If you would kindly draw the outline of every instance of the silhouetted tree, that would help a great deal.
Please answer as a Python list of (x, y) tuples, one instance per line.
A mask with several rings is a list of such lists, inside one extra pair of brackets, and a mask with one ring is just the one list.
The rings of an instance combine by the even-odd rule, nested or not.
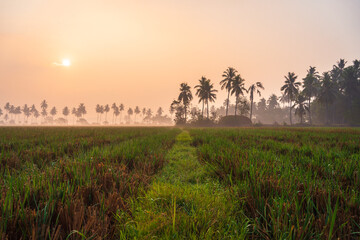
[(77, 109), (77, 113), (78, 117), (82, 117), (86, 114), (87, 114), (86, 108), (84, 104), (85, 103), (80, 103)]
[(121, 122), (121, 115), (123, 110), (124, 112), (124, 104), (121, 103), (119, 106), (120, 116), (120, 124)]
[(274, 110), (275, 108), (279, 107), (278, 98), (275, 94), (272, 94), (267, 101), (269, 111), (270, 110)]
[(62, 111), (62, 113), (65, 117), (67, 121), (68, 118), (67, 116), (68, 116), (70, 112), (70, 111), (68, 107), (66, 105)]
[(133, 111), (131, 107), (129, 108), (127, 114), (128, 112), (129, 124), (131, 121), (131, 115), (133, 115)]
[[(30, 109), (26, 103), (23, 107), (23, 111), (22, 109), (24, 116), (24, 122), (28, 123), (26, 122), (28, 122), (28, 118), (31, 114)], [(25, 118), (26, 116), (26, 120), (25, 122)]]
[(164, 112), (162, 108), (160, 106), (157, 111), (157, 116), (162, 116), (163, 112)]
[(73, 107), (71, 112), (73, 116), (73, 124), (75, 124), (74, 117), (75, 116), (77, 116), (77, 109), (74, 107)]
[(329, 118), (330, 120), (329, 111), (329, 105), (333, 103), (335, 101), (337, 93), (336, 84), (331, 79), (329, 72), (324, 72), (322, 77), (321, 80), (321, 85), (318, 99), (320, 103), (324, 104), (326, 108), (327, 116), (327, 118), (326, 123), (329, 124)]
[(183, 104), (184, 108), (184, 113), (185, 117), (184, 118), (186, 124), (187, 114), (187, 109), (193, 97), (190, 89), (191, 89), (189, 85), (186, 83), (181, 83), (180, 88), (180, 93), (178, 97), (178, 101)]
[(303, 93), (306, 98), (307, 96), (308, 102), (309, 116), (310, 124), (312, 124), (311, 109), (311, 98), (313, 98), (317, 94), (319, 87), (319, 76), (317, 70), (316, 72), (316, 67), (311, 67), (311, 65), (308, 71), (307, 69), (307, 74), (305, 78), (303, 78), (303, 89), (302, 93)]
[(47, 109), (48, 105), (46, 101), (47, 100), (43, 100), (41, 103), (41, 105), (40, 105), (42, 109), (41, 114), (43, 116), (44, 120), (47, 115)]
[(110, 108), (108, 104), (107, 103), (104, 107), (105, 117), (105, 122), (107, 122), (107, 114), (110, 110)]
[(259, 96), (261, 96), (261, 94), (260, 89), (264, 89), (264, 88), (261, 82), (257, 82), (254, 84), (250, 85), (249, 90), (248, 88), (248, 92), (250, 92), (250, 103), (251, 101), (250, 108), (250, 121), (252, 120), (253, 104), (254, 96), (254, 92), (258, 93)]
[(3, 112), (1, 108), (0, 109), (0, 118), (3, 114)]
[(115, 120), (115, 125), (116, 123), (117, 117), (119, 116), (120, 112), (119, 108), (117, 105), (114, 110)]
[(113, 103), (111, 107), (112, 111), (113, 109), (113, 114), (112, 123), (114, 123), (115, 109), (116, 111), (117, 107), (116, 103)]
[(284, 93), (288, 98), (290, 106), (290, 123), (292, 126), (292, 101), (294, 101), (296, 96), (297, 96), (299, 87), (301, 84), (300, 82), (296, 82), (297, 77), (294, 72), (289, 72), (287, 76), (285, 76), (285, 84), (281, 87), (281, 91), (284, 91)]
[(135, 115), (135, 123), (136, 121), (136, 116), (141, 112), (139, 107), (137, 106), (136, 106), (134, 111)]
[(231, 67), (228, 67), (223, 73), (222, 77), (224, 78), (224, 79), (220, 81), (221, 88), (223, 91), (224, 87), (228, 92), (227, 102), (226, 109), (226, 117), (228, 114), (229, 98), (231, 89), (232, 87), (232, 83), (235, 77), (237, 72), (238, 71)]
[(303, 118), (305, 115), (308, 110), (309, 112), (309, 108), (307, 102), (306, 104), (306, 99), (304, 95), (300, 94), (299, 93), (295, 99), (295, 102), (293, 106), (294, 109), (295, 107), (295, 115), (299, 116), (300, 118), (300, 122), (302, 125), (303, 121)]
[(53, 117), (57, 114), (57, 110), (55, 106), (51, 109), (50, 113)]
[(247, 91), (244, 86), (245, 79), (241, 78), (240, 74), (237, 74), (232, 82), (231, 93), (231, 95), (235, 94), (235, 101), (236, 99), (235, 106), (235, 117), (236, 119), (236, 115), (238, 106), (238, 102), (240, 99), (239, 97), (243, 95), (244, 95), (244, 91)]
[(207, 94), (207, 90), (209, 83), (208, 79), (205, 77), (203, 75), (199, 81), (199, 85), (197, 85), (194, 87), (196, 90), (196, 91), (195, 95), (198, 96), (199, 99), (199, 103), (202, 102), (202, 119), (203, 117), (204, 109), (204, 105), (206, 100)]

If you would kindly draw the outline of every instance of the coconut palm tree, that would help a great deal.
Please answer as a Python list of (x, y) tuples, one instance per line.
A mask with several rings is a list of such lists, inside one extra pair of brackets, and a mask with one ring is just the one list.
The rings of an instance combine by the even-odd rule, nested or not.
[(284, 94), (288, 97), (290, 108), (290, 123), (292, 126), (292, 101), (294, 101), (296, 96), (297, 96), (299, 90), (299, 86), (302, 84), (300, 82), (296, 82), (297, 77), (294, 72), (289, 72), (287, 76), (285, 76), (285, 84), (281, 87), (281, 91), (284, 91)]
[(199, 103), (202, 102), (202, 117), (203, 119), (204, 107), (206, 97), (206, 93), (209, 83), (208, 79), (205, 77), (203, 75), (199, 81), (199, 82), (200, 83), (193, 88), (197, 89), (195, 95), (199, 97)]
[(62, 113), (65, 117), (67, 121), (67, 116), (69, 115), (70, 111), (68, 107), (66, 105), (62, 111)]
[(256, 92), (260, 97), (261, 95), (260, 89), (264, 89), (264, 88), (261, 82), (257, 82), (254, 84), (250, 85), (249, 90), (248, 88), (247, 92), (250, 92), (250, 103), (251, 101), (250, 108), (250, 121), (252, 120), (253, 104), (254, 97), (254, 93), (256, 90)]
[[(71, 113), (75, 116), (77, 116), (77, 109), (74, 107), (73, 106)], [(73, 116), (73, 126), (75, 122), (74, 117)]]
[(327, 118), (326, 123), (329, 124), (329, 118), (330, 120), (329, 111), (329, 105), (333, 103), (335, 101), (337, 93), (336, 83), (332, 81), (329, 72), (324, 72), (322, 77), (321, 78), (321, 84), (318, 98), (319, 102), (325, 105), (326, 110), (327, 114)]
[(214, 84), (210, 83), (210, 79), (208, 79), (208, 81), (206, 90), (205, 94), (206, 92), (205, 98), (206, 96), (207, 112), (207, 117), (209, 120), (209, 101), (212, 102), (214, 102), (216, 99), (216, 94), (217, 90), (213, 88), (215, 87), (212, 85)]
[[(24, 124), (26, 121), (26, 123), (28, 122), (28, 118), (31, 114), (30, 109), (26, 103), (23, 107), (22, 112), (23, 110), (24, 116)], [(25, 118), (26, 116), (26, 120), (25, 122)]]
[(184, 106), (185, 111), (184, 116), (185, 114), (185, 122), (186, 124), (187, 114), (187, 108), (190, 103), (190, 102), (193, 98), (191, 91), (191, 87), (186, 83), (181, 83), (180, 88), (180, 93), (178, 97), (178, 101), (182, 102)]
[(268, 107), (269, 110), (273, 110), (276, 109), (279, 105), (278, 101), (278, 97), (274, 94), (272, 94), (267, 101)]
[(110, 108), (108, 104), (107, 103), (104, 107), (105, 117), (105, 122), (107, 122), (107, 114), (110, 110)]
[(57, 114), (57, 110), (55, 106), (51, 109), (50, 113), (53, 117)]
[(242, 94), (243, 96), (245, 91), (246, 93), (247, 91), (244, 86), (245, 79), (244, 81), (243, 77), (242, 79), (239, 73), (238, 76), (237, 74), (232, 82), (231, 91), (231, 95), (235, 94), (236, 99), (235, 104), (235, 119), (236, 117), (237, 110), (239, 99), (239, 98)]
[(130, 107), (128, 110), (129, 124), (131, 120), (131, 115), (133, 115), (133, 109)]
[(135, 120), (134, 120), (136, 123), (136, 116), (141, 112), (139, 107), (137, 105), (134, 110), (135, 116)]
[(119, 104), (120, 118), (119, 122), (120, 121), (121, 124), (121, 119), (122, 111), (124, 111), (124, 104), (120, 103), (122, 104)]
[(115, 122), (114, 123), (116, 124), (117, 117), (119, 116), (120, 112), (119, 108), (117, 105), (115, 109), (114, 108)]
[(83, 115), (87, 114), (86, 108), (84, 104), (85, 103), (80, 103), (78, 109), (77, 108), (77, 112), (79, 116), (79, 117), (83, 117)]
[(112, 111), (113, 109), (113, 114), (112, 123), (114, 123), (114, 119), (115, 111), (117, 108), (117, 107), (116, 103), (113, 103), (111, 107)]
[(300, 122), (302, 125), (303, 121), (303, 118), (307, 111), (309, 111), (308, 103), (306, 103), (306, 97), (302, 94), (298, 94), (295, 100), (295, 102), (293, 106), (291, 107), (295, 108), (295, 115), (299, 116), (300, 118)]
[(237, 71), (237, 70), (231, 67), (228, 67), (223, 73), (222, 77), (224, 78), (224, 79), (220, 81), (221, 88), (223, 91), (224, 87), (228, 92), (227, 102), (226, 107), (226, 117), (228, 114), (229, 98), (231, 89), (232, 87), (232, 83), (236, 75)]
[(319, 86), (319, 76), (317, 70), (316, 72), (316, 67), (309, 66), (309, 70), (307, 70), (307, 74), (305, 78), (303, 78), (303, 90), (302, 92), (307, 99), (308, 100), (309, 118), (310, 124), (312, 124), (311, 107), (311, 98), (315, 96), (317, 94)]
[(42, 109), (41, 114), (43, 116), (44, 120), (47, 115), (47, 109), (48, 105), (46, 101), (47, 100), (43, 100), (40, 105)]

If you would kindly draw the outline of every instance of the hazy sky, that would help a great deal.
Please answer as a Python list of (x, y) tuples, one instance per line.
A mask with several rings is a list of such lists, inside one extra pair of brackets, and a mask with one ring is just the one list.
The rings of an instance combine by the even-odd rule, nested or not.
[[(246, 81), (246, 86), (260, 80), (266, 88), (262, 95), (266, 98), (272, 93), (279, 94), (286, 73), (292, 71), (299, 75), (299, 79), (303, 78), (309, 66), (316, 66), (320, 72), (328, 70), (341, 58), (345, 58), (349, 63), (360, 58), (360, 1), (354, 0), (262, 0), (221, 0), (166, 0), (120, 1), (100, 0), (96, 1), (86, 0), (0, 0), (0, 108), (8, 101), (15, 105), (36, 103), (38, 106), (42, 99), (47, 99), (50, 106), (55, 105), (60, 108), (84, 102), (93, 116), (96, 103), (124, 103), (126, 108), (135, 106), (156, 108), (162, 105), (167, 111), (173, 98), (177, 97), (180, 82), (186, 82), (193, 87), (203, 75), (214, 81), (216, 88), (220, 90), (219, 83), (223, 71), (229, 66), (235, 67)], [(54, 62), (61, 63), (62, 59), (69, 59), (72, 63), (70, 67), (58, 66)], [(221, 105), (227, 95), (224, 91), (219, 91), (217, 104)]]

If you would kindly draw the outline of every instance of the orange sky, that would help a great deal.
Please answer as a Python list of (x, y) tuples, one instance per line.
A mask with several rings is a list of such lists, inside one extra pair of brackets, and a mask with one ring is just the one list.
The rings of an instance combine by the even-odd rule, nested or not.
[[(15, 105), (34, 103), (38, 105), (42, 99), (47, 99), (50, 106), (61, 108), (84, 102), (93, 118), (95, 104), (125, 103), (126, 108), (135, 106), (156, 108), (161, 106), (167, 110), (173, 98), (177, 97), (180, 82), (188, 82), (193, 88), (202, 74), (214, 81), (216, 87), (220, 90), (219, 83), (223, 71), (229, 66), (235, 67), (246, 81), (246, 86), (257, 81), (263, 82), (265, 89), (263, 96), (267, 98), (271, 93), (279, 94), (286, 72), (293, 71), (299, 75), (299, 79), (303, 78), (309, 65), (316, 66), (320, 72), (331, 69), (339, 58), (345, 58), (349, 63), (360, 56), (360, 2), (355, 0), (280, 1), (208, 0), (129, 1), (55, 0), (51, 1), (39, 0), (2, 0), (0, 4), (0, 108), (8, 101)], [(60, 62), (64, 58), (69, 58), (73, 64), (69, 67), (57, 66), (53, 62)], [(219, 91), (217, 105), (221, 105), (226, 97), (225, 92)]]

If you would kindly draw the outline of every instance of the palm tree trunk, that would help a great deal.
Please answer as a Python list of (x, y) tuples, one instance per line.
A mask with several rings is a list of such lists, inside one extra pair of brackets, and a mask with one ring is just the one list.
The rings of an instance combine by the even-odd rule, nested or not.
[(309, 111), (309, 117), (310, 125), (312, 125), (312, 121), (311, 112), (311, 107), (310, 106), (311, 102), (311, 98), (309, 96), (309, 107), (308, 105)]
[(209, 119), (209, 110), (208, 99), (207, 102), (207, 119)]
[(237, 112), (238, 98), (236, 95), (235, 109), (235, 118), (236, 120)]
[(186, 124), (187, 116), (187, 109), (186, 105), (184, 105), (185, 115), (185, 122)]
[(289, 101), (290, 103), (290, 125), (292, 125), (292, 106), (291, 105), (292, 105), (291, 102), (292, 101)]
[(201, 102), (203, 103), (202, 106), (202, 118), (203, 120), (204, 107), (204, 100)]
[(228, 116), (228, 112), (229, 98), (230, 90), (228, 90), (227, 104), (226, 111), (226, 116)]
[(252, 121), (252, 117), (253, 105), (253, 98), (251, 98), (251, 103), (250, 116), (250, 121)]

